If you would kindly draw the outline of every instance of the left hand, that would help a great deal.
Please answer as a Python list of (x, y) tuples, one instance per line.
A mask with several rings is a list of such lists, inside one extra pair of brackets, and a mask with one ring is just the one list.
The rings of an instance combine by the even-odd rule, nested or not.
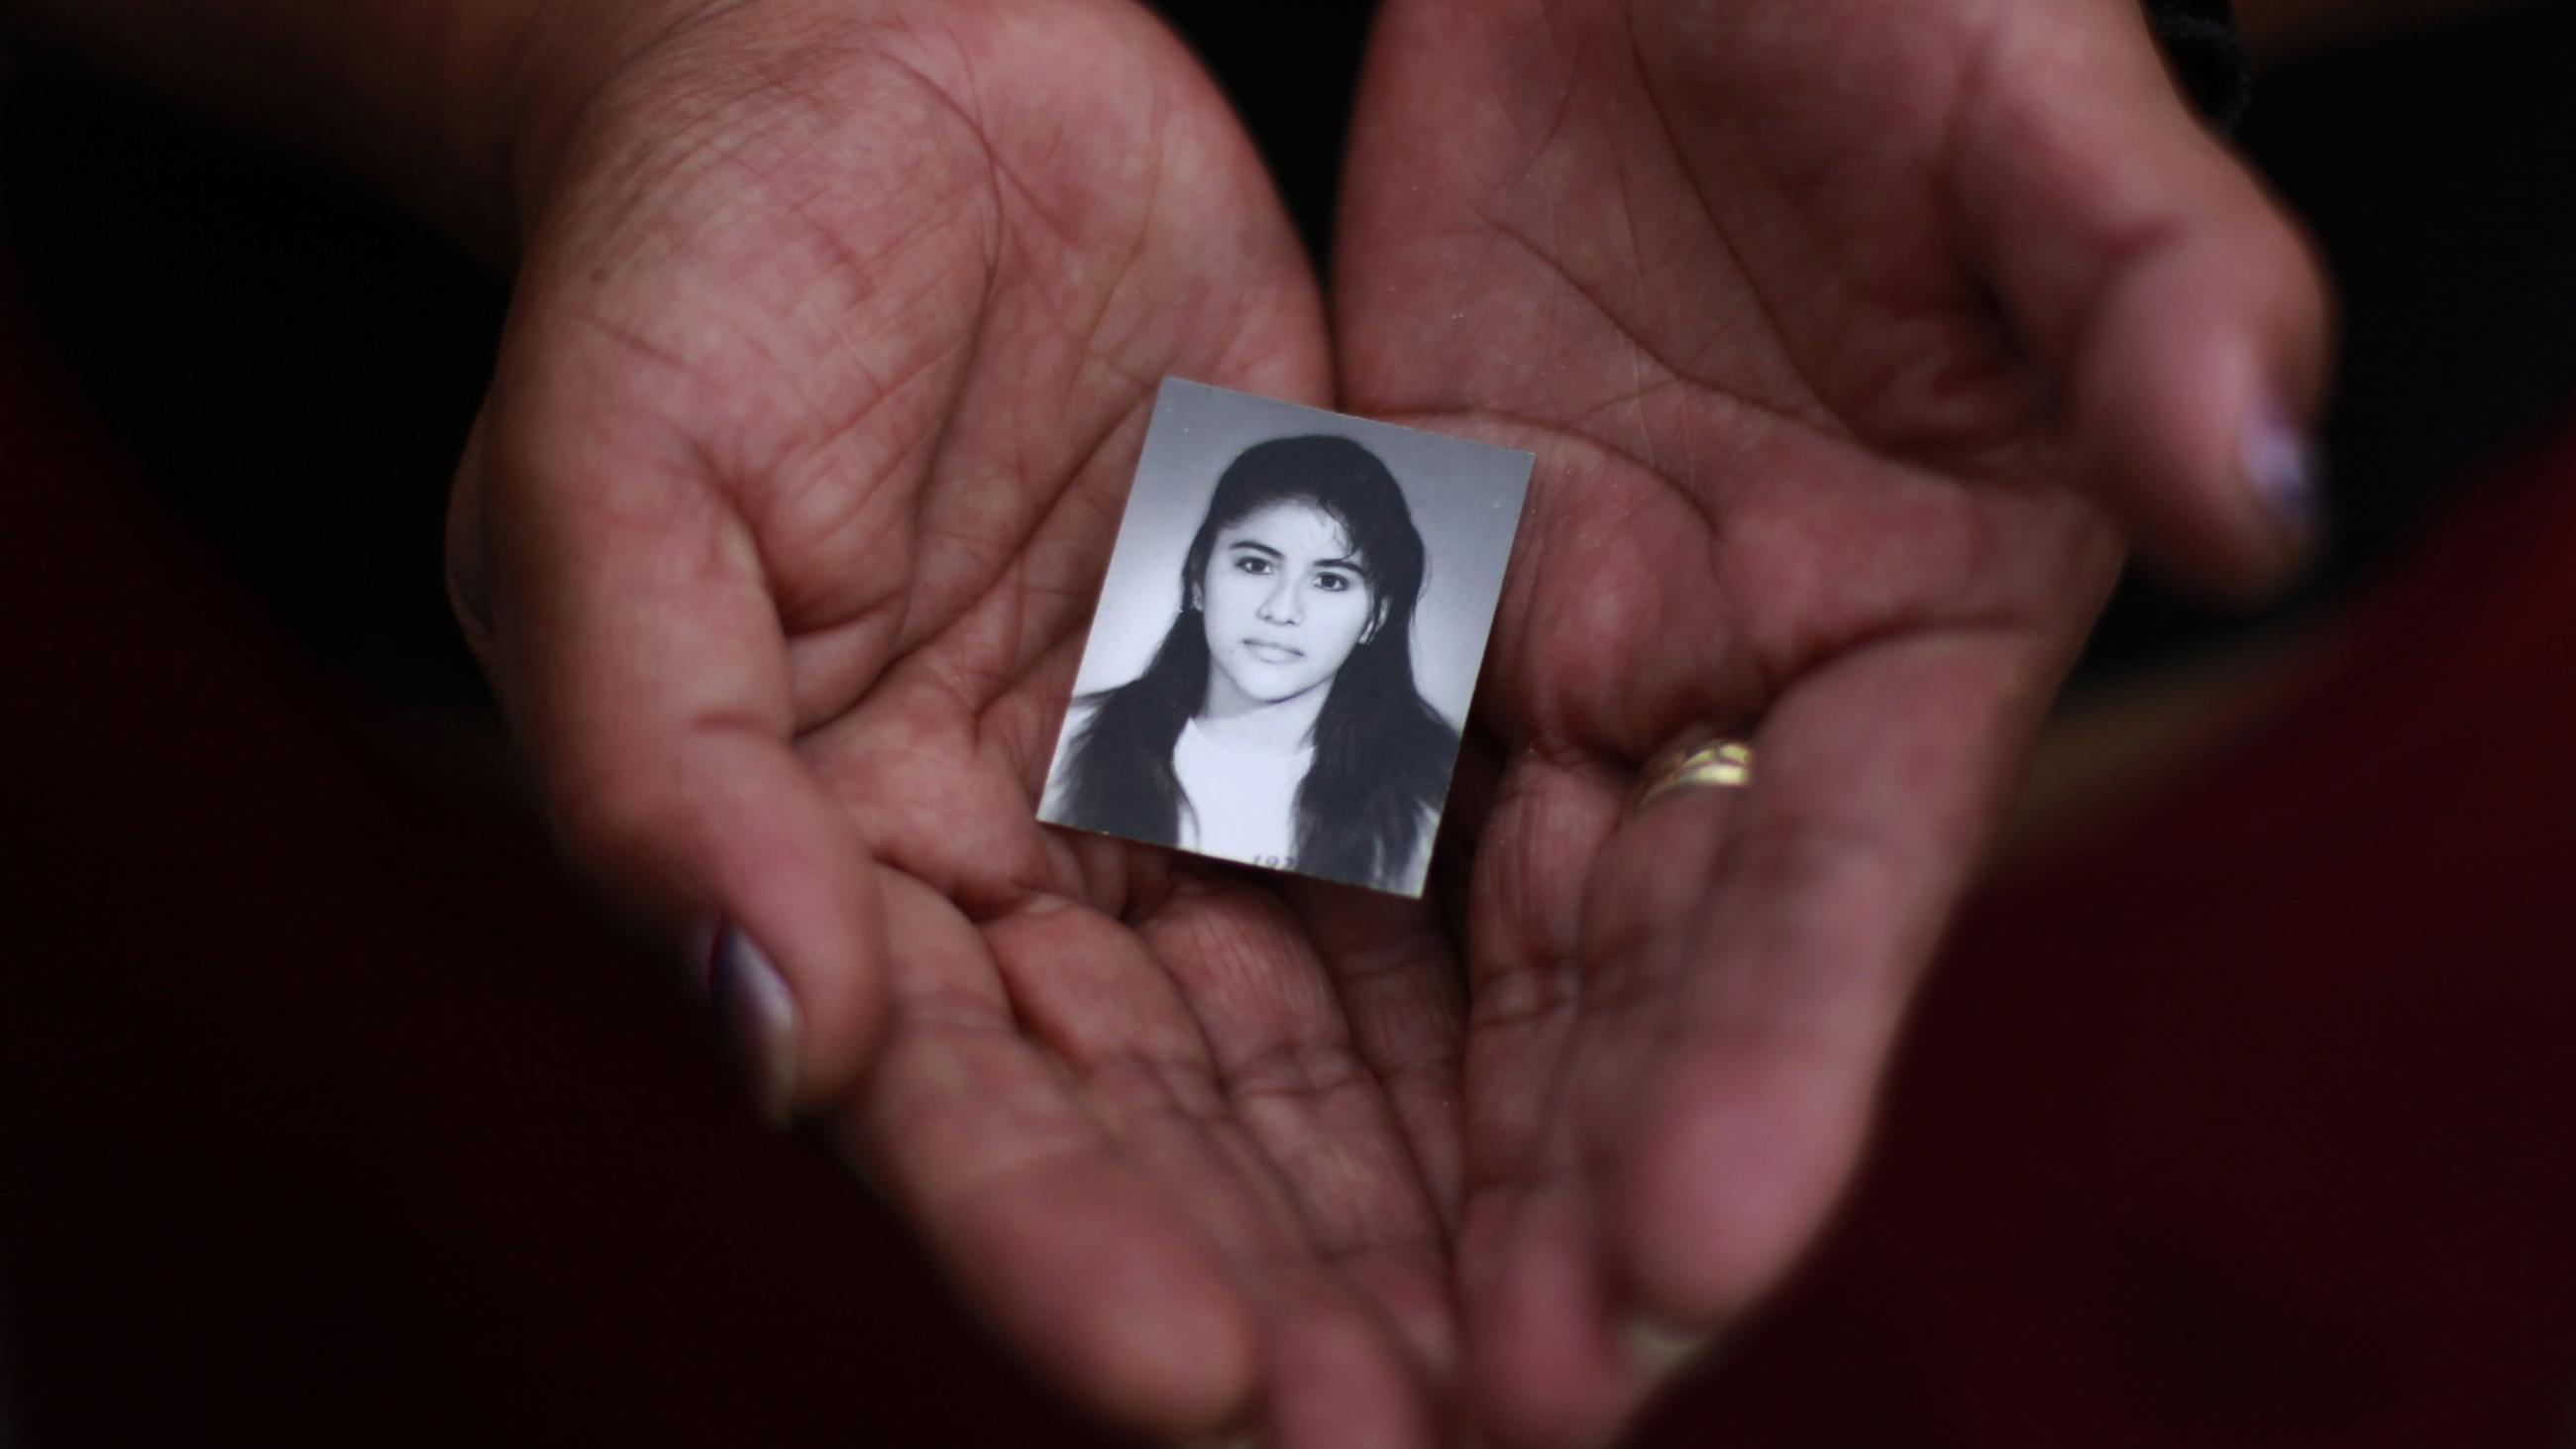
[[(1762, 5), (1667, 0), (1389, 0), (1356, 114), (1333, 299), (1345, 406), (1535, 450), (1540, 459), (1476, 730), (1507, 757), (1467, 896), (1473, 997), (1465, 1073), (1469, 1194), (1459, 1251), (1473, 1398), (1504, 1444), (1589, 1444), (1633, 1412), (1675, 1346), (1723, 1330), (1779, 1281), (1817, 1232), (1857, 1161), (1896, 1030), (1949, 911), (2012, 796), (2034, 732), (2119, 564), (2123, 522), (2168, 568), (2220, 591), (2258, 591), (2292, 568), (2306, 539), (2296, 427), (2322, 389), (2325, 302), (2293, 228), (2174, 94), (2131, 0)], [(1624, 815), (1636, 761), (1708, 730), (1749, 735), (1759, 754), (1749, 790), (1694, 789)]]

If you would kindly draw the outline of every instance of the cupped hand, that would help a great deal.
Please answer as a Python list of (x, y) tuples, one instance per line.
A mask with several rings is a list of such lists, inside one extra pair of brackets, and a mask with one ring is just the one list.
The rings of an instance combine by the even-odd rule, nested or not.
[[(1332, 298), (1346, 406), (1532, 449), (1540, 459), (1478, 711), (1480, 743), (1501, 763), (1468, 897), (1467, 1206), (1458, 1249), (1472, 1402), (1506, 1445), (1591, 1444), (1616, 1427), (1676, 1357), (1730, 1327), (1795, 1264), (1852, 1172), (1907, 1000), (2014, 787), (2036, 725), (2115, 573), (2125, 524), (2171, 570), (2220, 590), (2255, 590), (2293, 565), (2310, 527), (2297, 429), (2321, 388), (2323, 304), (2311, 263), (2286, 222), (2176, 98), (2131, 1), (1749, 4), (1667, 0), (1389, 0), (1355, 120)], [(1749, 789), (1690, 789), (1626, 808), (1639, 760), (1721, 731), (1756, 745)]]
[(460, 479), (452, 537), (454, 588), (571, 856), (675, 944), (732, 922), (724, 981), (769, 1105), (823, 1115), (867, 1178), (907, 1212), (997, 1331), (1092, 1409), (1169, 1436), (1260, 1428), (1275, 1445), (1406, 1444), (1433, 1437), (1453, 1338), (1445, 1247), (1459, 1179), (1454, 1083), (1461, 1012), (1454, 955), (1437, 923), (1409, 903), (1173, 864), (1161, 851), (1042, 830), (1033, 809), (1158, 379), (1172, 373), (1278, 396), (1330, 402), (1327, 347), (1317, 290), (1256, 158), (1220, 98), (1171, 36), (1125, 0), (774, 1), (667, 8), (527, 166), (535, 223), (495, 383)]

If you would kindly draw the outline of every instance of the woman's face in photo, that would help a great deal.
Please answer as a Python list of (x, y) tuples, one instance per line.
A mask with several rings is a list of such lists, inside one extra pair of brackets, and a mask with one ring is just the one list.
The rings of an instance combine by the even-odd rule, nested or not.
[(1336, 518), (1311, 503), (1282, 499), (1218, 531), (1202, 581), (1201, 605), (1214, 673), (1253, 704), (1277, 703), (1329, 682), (1367, 631), (1375, 610), (1374, 592), (1350, 554), (1347, 536)]

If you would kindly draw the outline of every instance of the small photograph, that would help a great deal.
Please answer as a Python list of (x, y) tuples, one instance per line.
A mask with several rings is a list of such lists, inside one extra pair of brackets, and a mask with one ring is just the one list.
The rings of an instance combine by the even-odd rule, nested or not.
[(1408, 896), (1419, 896), (1532, 469), (1530, 454), (1167, 378), (1161, 386), (1039, 813), (1049, 823)]

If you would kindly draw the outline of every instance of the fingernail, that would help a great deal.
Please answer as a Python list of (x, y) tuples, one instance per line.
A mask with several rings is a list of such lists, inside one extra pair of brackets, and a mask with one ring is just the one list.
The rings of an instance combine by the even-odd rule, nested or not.
[(2252, 491), (2295, 546), (2303, 550), (2315, 539), (2322, 516), (2323, 457), (2306, 433), (2276, 404), (2258, 406), (2247, 421), (2240, 462)]
[(785, 980), (767, 954), (745, 933), (728, 925), (716, 934), (708, 965), (708, 994), (717, 1025), (732, 1047), (761, 1114), (774, 1125), (785, 1126), (791, 1119), (799, 1013)]
[(1620, 1334), (1629, 1360), (1653, 1380), (1659, 1381), (1715, 1357), (1719, 1339), (1714, 1333), (1681, 1331), (1643, 1317), (1631, 1317)]

